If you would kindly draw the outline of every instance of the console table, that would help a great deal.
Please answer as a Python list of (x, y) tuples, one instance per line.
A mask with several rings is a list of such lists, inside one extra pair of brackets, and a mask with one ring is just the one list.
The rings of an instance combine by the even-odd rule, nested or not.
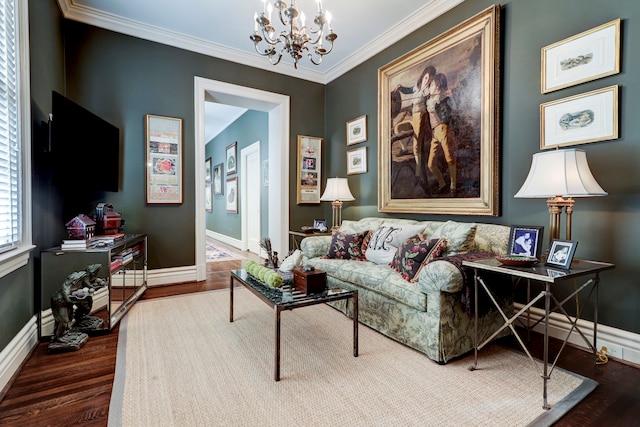
[[(517, 267), (504, 265), (494, 258), (463, 261), (463, 266), (473, 269), (474, 273), (475, 309), (475, 335), (474, 364), (469, 368), (472, 372), (477, 368), (478, 358), (478, 352), (502, 331), (508, 327), (513, 333), (521, 346), (539, 371), (537, 364), (513, 325), (514, 321), (526, 313), (538, 301), (544, 298), (544, 318), (537, 322), (544, 320), (543, 371), (539, 373), (543, 380), (543, 409), (550, 409), (547, 399), (547, 383), (559, 357), (572, 332), (576, 330), (596, 356), (597, 350), (598, 294), (601, 271), (615, 268), (614, 264), (583, 260), (574, 260), (569, 270), (561, 270), (547, 267), (542, 264), (529, 267)], [(528, 291), (532, 281), (544, 284), (544, 289), (513, 316), (509, 317), (504, 313), (490, 289), (491, 285), (482, 277), (489, 272), (504, 274), (518, 281), (523, 279), (527, 281)], [(483, 288), (506, 322), (496, 332), (483, 342), (479, 344), (477, 331), (478, 325), (478, 293), (479, 285)], [(595, 299), (594, 315), (593, 342), (589, 341), (578, 325), (580, 314), (579, 309), (573, 320), (563, 305), (584, 290), (589, 290), (588, 298), (593, 294)], [(549, 364), (549, 317), (551, 312), (561, 312), (572, 325), (552, 364)], [(576, 287), (572, 293), (559, 302), (553, 292), (558, 286), (562, 286), (577, 278), (587, 279), (582, 285)], [(527, 324), (528, 329), (533, 327)]]
[(295, 249), (299, 249), (300, 245), (300, 241), (306, 237), (317, 236), (330, 236), (333, 234), (330, 232), (321, 232), (305, 233), (301, 231), (295, 231), (289, 230), (289, 234), (291, 237), (291, 248)]

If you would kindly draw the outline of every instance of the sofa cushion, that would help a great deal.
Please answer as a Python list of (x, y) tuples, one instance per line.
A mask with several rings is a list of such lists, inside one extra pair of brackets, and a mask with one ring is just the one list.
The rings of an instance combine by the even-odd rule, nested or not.
[(433, 238), (438, 238), (443, 237), (447, 239), (447, 255), (464, 254), (469, 252), (473, 247), (477, 226), (475, 223), (467, 223), (452, 221), (446, 221), (439, 226), (429, 235), (426, 237)]
[(369, 231), (364, 231), (359, 233), (349, 234), (338, 231), (332, 233), (332, 239), (327, 256), (327, 258), (338, 259), (343, 259), (364, 260), (363, 243), (365, 243), (366, 237), (369, 233)]
[(446, 249), (446, 238), (438, 238), (426, 240), (407, 239), (397, 251), (389, 266), (399, 272), (404, 279), (412, 283), (417, 281), (421, 270), (425, 266), (431, 261), (442, 256)]
[(418, 224), (403, 224), (383, 223), (372, 235), (366, 250), (366, 259), (377, 264), (389, 264), (392, 260), (399, 246), (409, 238), (416, 235), (424, 230), (424, 225)]

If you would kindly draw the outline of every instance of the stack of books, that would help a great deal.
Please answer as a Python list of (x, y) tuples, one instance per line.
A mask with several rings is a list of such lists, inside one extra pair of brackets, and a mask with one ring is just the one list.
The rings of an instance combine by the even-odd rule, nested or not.
[(91, 246), (91, 240), (81, 240), (76, 239), (72, 240), (63, 240), (62, 244), (61, 245), (61, 249), (66, 250), (85, 250)]
[(92, 243), (103, 243), (111, 245), (115, 243), (124, 239), (126, 234), (122, 233), (116, 233), (118, 234), (102, 235), (94, 236), (91, 240)]

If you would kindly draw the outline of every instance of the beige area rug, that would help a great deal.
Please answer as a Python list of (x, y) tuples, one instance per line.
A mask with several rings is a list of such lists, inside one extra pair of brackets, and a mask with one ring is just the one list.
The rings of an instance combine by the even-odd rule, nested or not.
[(549, 385), (549, 402), (555, 406), (549, 411), (542, 410), (542, 382), (531, 361), (522, 354), (498, 345), (490, 345), (480, 353), (478, 371), (468, 371), (473, 355), (440, 366), (419, 353), (361, 325), (358, 358), (352, 356), (352, 321), (326, 304), (282, 312), (282, 341), (281, 382), (273, 381), (274, 345), (274, 311), (246, 290), (235, 291), (235, 322), (229, 323), (229, 293), (224, 290), (136, 302), (120, 325), (116, 371), (109, 415), (109, 426), (488, 426), (550, 425), (594, 388), (597, 382), (557, 369), (553, 372)]

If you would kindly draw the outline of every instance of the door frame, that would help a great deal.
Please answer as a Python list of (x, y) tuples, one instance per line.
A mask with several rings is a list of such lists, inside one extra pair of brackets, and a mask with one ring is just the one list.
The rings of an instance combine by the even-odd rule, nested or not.
[[(247, 173), (249, 169), (247, 166), (247, 159), (250, 154), (258, 153), (259, 165), (261, 166), (260, 157), (260, 142), (259, 140), (244, 148), (240, 152), (241, 166), (241, 190), (240, 194), (241, 198), (241, 238), (244, 251), (249, 250), (249, 237), (247, 232), (249, 216), (247, 207), (249, 203), (248, 193), (247, 190), (249, 186), (248, 184)], [(260, 181), (258, 193), (260, 196), (258, 201), (262, 213), (262, 208), (261, 204), (262, 200), (261, 195), (261, 190), (262, 184)], [(260, 234), (262, 231), (261, 222), (260, 224)], [(258, 249), (258, 254), (260, 254), (260, 249)]]
[(290, 119), (290, 100), (288, 96), (195, 76), (194, 81), (194, 95), (195, 161), (194, 165), (195, 177), (195, 228), (196, 280), (201, 281), (206, 280), (206, 254), (205, 243), (206, 233), (205, 200), (205, 141), (204, 134), (205, 110), (204, 106), (205, 100), (267, 112), (268, 116), (268, 135), (269, 183), (268, 197), (269, 201), (269, 235), (274, 250), (284, 254), (288, 248), (289, 202), (289, 153), (290, 137), (289, 133)]

